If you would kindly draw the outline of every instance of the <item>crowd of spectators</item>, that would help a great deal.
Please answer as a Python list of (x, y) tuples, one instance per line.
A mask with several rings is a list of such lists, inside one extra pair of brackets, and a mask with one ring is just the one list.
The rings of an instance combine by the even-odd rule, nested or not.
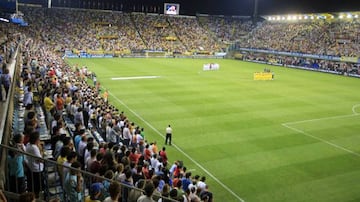
[(317, 20), (298, 22), (281, 22), (265, 21), (251, 31), (247, 38), (239, 42), (239, 47), (282, 51), (291, 52), (295, 52), (322, 55), (344, 56), (359, 57), (360, 45), (359, 47), (360, 39), (358, 32), (360, 25), (360, 21), (356, 19), (349, 20), (335, 20), (331, 21), (321, 20)]
[(218, 41), (227, 42), (225, 43), (230, 43), (241, 40), (242, 38), (247, 37), (248, 33), (254, 28), (253, 21), (249, 18), (244, 18), (229, 16), (199, 16), (199, 20), (202, 25), (205, 29), (209, 30), (214, 33)]
[(175, 32), (170, 26), (167, 20), (168, 16), (138, 14), (133, 15), (135, 24), (140, 34), (144, 39), (147, 44), (148, 50), (161, 51), (182, 52), (186, 52), (186, 49), (177, 38)]
[[(87, 79), (95, 77), (88, 72), (86, 67), (69, 66), (56, 53), (68, 50), (118, 51), (151, 50), (183, 52), (189, 51), (200, 52), (222, 51), (224, 42), (237, 41), (243, 47), (314, 54), (359, 57), (360, 45), (360, 37), (358, 32), (360, 25), (359, 20), (337, 21), (285, 22), (277, 23), (265, 21), (254, 27), (250, 21), (234, 18), (212, 17), (200, 19), (193, 17), (167, 17), (159, 15), (129, 14), (113, 12), (61, 9), (31, 8), (21, 8), (30, 27), (16, 27), (12, 24), (0, 23), (0, 60), (2, 77), (8, 73), (6, 65), (13, 54), (20, 37), (23, 49), (21, 53), (21, 78), (16, 84), (24, 93), (23, 103), (26, 108), (24, 118), (24, 133), (13, 136), (13, 143), (16, 148), (42, 158), (44, 157), (44, 144), (40, 139), (38, 112), (34, 107), (41, 106), (46, 116), (45, 120), (51, 136), (50, 142), (53, 158), (59, 163), (58, 171), (67, 201), (79, 201), (83, 199), (84, 188), (89, 188), (89, 200), (99, 200), (144, 201), (149, 200), (162, 201), (158, 196), (164, 196), (183, 201), (212, 201), (212, 195), (206, 184), (206, 178), (195, 175), (188, 171), (181, 161), (168, 161), (166, 146), (159, 149), (155, 141), (150, 142), (145, 136), (144, 128), (129, 120), (126, 114), (108, 102), (108, 91), (102, 92), (95, 80), (93, 85), (88, 84)], [(44, 187), (43, 180), (44, 166), (43, 161), (33, 158), (29, 158), (15, 152), (9, 152), (8, 165), (11, 169), (9, 190), (19, 192), (32, 191), (37, 198)], [(351, 73), (360, 69), (350, 64), (283, 56), (248, 53), (244, 57), (248, 60), (254, 60), (294, 66), (306, 66), (328, 70)], [(80, 172), (69, 169), (65, 166), (82, 169), (107, 179), (87, 178)], [(76, 127), (69, 133), (63, 117), (64, 114)], [(91, 134), (98, 132), (106, 142), (98, 142), (92, 137), (88, 137), (87, 131)], [(136, 190), (131, 190), (119, 183), (143, 189), (145, 194)]]
[(221, 50), (221, 45), (218, 44), (210, 30), (208, 30), (202, 27), (196, 17), (187, 17), (179, 18), (169, 18), (168, 20), (171, 26), (174, 30), (177, 36), (181, 41), (187, 49), (188, 51), (193, 52), (199, 52), (203, 51), (214, 52)]
[(3, 23), (0, 23), (0, 77), (0, 101), (5, 101), (8, 95), (11, 82), (12, 79), (9, 73), (9, 69), (7, 65), (10, 61), (10, 59), (13, 55), (15, 53), (18, 42), (19, 34), (16, 29), (18, 27), (14, 25), (7, 25)]
[(177, 52), (214, 52), (224, 50), (229, 43), (237, 42), (240, 47), (325, 55), (358, 57), (360, 36), (358, 34), (360, 23), (358, 19), (344, 20), (334, 20), (283, 21), (279, 22), (265, 21), (255, 24), (250, 19), (235, 17), (213, 16), (200, 16), (196, 17), (186, 16), (167, 16), (155, 14), (134, 13), (130, 14), (117, 12), (61, 9), (31, 8), (23, 7), (22, 10), (26, 20), (32, 28), (32, 36), (38, 39), (44, 40), (51, 44), (55, 50), (63, 51), (68, 50), (118, 51), (125, 52), (144, 50), (151, 50)]
[(75, 49), (79, 51), (83, 50), (84, 51), (90, 50), (95, 51), (127, 51), (145, 48), (141, 38), (138, 35), (131, 21), (129, 14), (124, 14), (116, 12), (110, 12), (83, 10), (57, 9), (36, 8), (28, 7), (23, 7), (22, 10), (24, 12), (25, 18), (31, 28), (32, 33), (28, 33), (38, 40), (46, 41), (55, 50), (63, 52), (67, 50), (73, 51)]
[[(32, 27), (20, 29), (22, 44), (20, 77), (16, 84), (24, 96), (22, 102), (25, 106), (24, 119), (24, 134), (17, 134), (11, 139), (15, 148), (41, 158), (47, 156), (45, 146), (49, 144), (52, 152), (50, 157), (58, 162), (57, 171), (60, 177), (60, 182), (64, 188), (64, 201), (83, 201), (85, 196), (85, 201), (163, 201), (160, 196), (168, 197), (181, 201), (212, 201), (213, 196), (205, 182), (206, 178), (195, 175), (188, 171), (182, 161), (169, 161), (165, 146), (159, 148), (155, 141), (150, 142), (145, 136), (145, 129), (128, 119), (125, 113), (119, 110), (105, 99), (108, 92), (97, 88), (97, 84), (89, 85), (87, 80), (90, 75), (86, 67), (70, 66), (54, 51), (52, 42), (63, 39), (52, 39), (50, 33), (35, 33)], [(46, 166), (44, 161), (15, 152), (10, 152), (8, 158), (8, 169), (16, 173), (8, 173), (15, 179), (9, 182), (11, 191), (22, 193), (26, 191), (34, 193), (36, 198), (41, 197), (42, 190), (46, 190), (45, 175)], [(46, 125), (50, 134), (50, 140), (40, 141), (41, 134), (38, 107), (42, 108), (44, 112)], [(67, 166), (77, 169), (85, 170), (98, 176), (106, 178), (90, 177), (76, 170), (70, 169)], [(89, 134), (99, 133), (105, 141), (100, 143)], [(69, 119), (75, 127), (70, 129), (65, 123), (65, 118)], [(58, 28), (46, 31), (52, 32), (60, 32), (61, 23)], [(134, 186), (145, 191), (143, 192), (129, 189)], [(89, 191), (89, 196), (84, 195), (86, 187)]]
[(160, 15), (140, 14), (136, 13), (130, 14), (115, 12), (81, 10), (59, 9), (33, 8), (24, 7), (22, 10), (26, 19), (33, 31), (32, 36), (45, 41), (52, 45), (54, 49), (60, 51), (69, 50), (118, 51), (154, 50), (178, 52), (195, 51), (206, 51), (210, 52), (220, 50), (222, 46), (217, 43), (210, 30), (202, 28), (196, 18), (188, 17), (168, 17)]
[(355, 63), (344, 62), (334, 61), (323, 60), (307, 58), (295, 57), (276, 55), (260, 53), (251, 53), (247, 52), (243, 54), (243, 60), (254, 61), (259, 62), (270, 63), (268, 64), (278, 65), (290, 67), (301, 67), (310, 68), (316, 70), (335, 72), (345, 75), (354, 74), (360, 75), (360, 65)]

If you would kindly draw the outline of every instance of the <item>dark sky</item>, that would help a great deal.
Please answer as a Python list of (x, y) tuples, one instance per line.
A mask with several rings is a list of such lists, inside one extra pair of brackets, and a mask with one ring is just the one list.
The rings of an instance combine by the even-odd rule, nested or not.
[[(260, 15), (269, 14), (308, 13), (323, 12), (354, 11), (360, 11), (360, 0), (258, 0), (258, 12)], [(201, 13), (214, 14), (237, 15), (252, 15), (254, 11), (254, 4), (255, 0), (169, 0), (165, 2), (174, 3), (180, 3), (180, 14), (190, 14)]]
[[(74, 4), (72, 5), (59, 5), (63, 7), (71, 7), (79, 5), (83, 3), (88, 3), (92, 5), (102, 5), (102, 3), (107, 3), (111, 2), (112, 4), (123, 5), (127, 10), (131, 12), (134, 5), (140, 12), (142, 7), (152, 8), (157, 7), (161, 13), (162, 12), (164, 3), (180, 3), (180, 15), (194, 15), (198, 13), (216, 15), (238, 15), (249, 16), (254, 14), (254, 4), (255, 0), (52, 0), (54, 6), (58, 2), (69, 4)], [(360, 11), (360, 0), (258, 0), (258, 15), (295, 14), (325, 12)], [(47, 0), (18, 0), (19, 2), (26, 3), (37, 3), (47, 5)], [(0, 8), (1, 6), (1, 2), (8, 2), (8, 0), (0, 0)], [(11, 0), (11, 2), (15, 2), (15, 0)]]

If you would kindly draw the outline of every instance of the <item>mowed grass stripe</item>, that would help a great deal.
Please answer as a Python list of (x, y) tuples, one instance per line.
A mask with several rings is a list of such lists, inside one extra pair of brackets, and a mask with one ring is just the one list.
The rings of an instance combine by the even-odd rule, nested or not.
[[(352, 189), (351, 184), (360, 180), (360, 175), (354, 174), (351, 181), (347, 174), (357, 170), (360, 158), (333, 147), (319, 140), (308, 137), (296, 131), (283, 127), (282, 123), (350, 114), (352, 107), (360, 101), (360, 95), (355, 93), (360, 80), (356, 79), (280, 67), (276, 67), (230, 60), (211, 60), (220, 64), (220, 70), (215, 72), (201, 72), (202, 65), (210, 60), (176, 59), (113, 59), (108, 63), (104, 60), (75, 60), (79, 63), (86, 64), (98, 74), (98, 80), (115, 95), (162, 133), (167, 124), (171, 123), (174, 129), (174, 141), (187, 153), (243, 198), (248, 201), (323, 201), (324, 195), (327, 201), (339, 201), (339, 196), (343, 193), (343, 201), (358, 199), (360, 195), (348, 190)], [(340, 134), (347, 127), (343, 138), (331, 139), (340, 144), (352, 145), (350, 141), (358, 142), (356, 134), (350, 134), (359, 128), (355, 125), (343, 123), (329, 122), (329, 129), (324, 122), (317, 131), (317, 124), (311, 124), (304, 129), (311, 134), (318, 132), (322, 135), (331, 134)], [(208, 182), (218, 201), (238, 201), (209, 177)], [(262, 70), (266, 67), (275, 71), (275, 81), (266, 82), (252, 80), (253, 72)], [(129, 81), (109, 81), (114, 76), (138, 76), (155, 75), (162, 77), (158, 79)], [(173, 148), (167, 147), (171, 159), (183, 159), (188, 168), (193, 168), (196, 174), (205, 174)], [(146, 127), (148, 138), (155, 139), (162, 145), (163, 140)], [(127, 113), (132, 121), (144, 125), (139, 119)], [(316, 175), (322, 170), (326, 171), (324, 175)], [(335, 193), (333, 199), (325, 195)], [(321, 183), (334, 182), (328, 186)], [(337, 182), (337, 187), (333, 186)]]
[[(360, 149), (358, 146), (360, 142), (360, 137), (358, 133), (360, 129), (360, 116), (350, 116), (348, 117), (341, 117), (332, 119), (316, 120), (297, 124), (293, 124), (292, 127), (295, 127), (309, 134), (345, 148), (354, 152), (360, 154)], [(340, 127), (342, 131), (336, 131)]]
[[(283, 186), (283, 181), (273, 183), (280, 185), (273, 188), (269, 187), (261, 187), (261, 183), (254, 186), (253, 190), (259, 189), (266, 190), (261, 193), (255, 194), (247, 200), (252, 201), (314, 201), (314, 197), (318, 202), (339, 201), (351, 201), (359, 198), (358, 191), (356, 191), (360, 188), (359, 184), (354, 181), (360, 175), (359, 171), (355, 171), (351, 172), (347, 172), (336, 175), (332, 174), (324, 178), (320, 178), (316, 177), (311, 180), (300, 183)], [(275, 179), (287, 178), (290, 181), (300, 182), (305, 179), (307, 179), (299, 168), (298, 172), (294, 171), (286, 174), (282, 173), (279, 174), (273, 171), (270, 171)], [(260, 175), (249, 176), (259, 182), (269, 180)], [(268, 176), (269, 174), (264, 175)]]

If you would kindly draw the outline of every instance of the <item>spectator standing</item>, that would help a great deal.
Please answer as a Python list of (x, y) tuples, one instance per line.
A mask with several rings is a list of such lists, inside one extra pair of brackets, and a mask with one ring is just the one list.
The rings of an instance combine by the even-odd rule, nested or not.
[(43, 101), (46, 114), (45, 113), (46, 117), (46, 120), (47, 128), (50, 128), (50, 124), (52, 115), (51, 116), (51, 111), (55, 106), (55, 105), (50, 96), (50, 92), (47, 92), (45, 97)]
[(106, 198), (105, 198), (104, 202), (115, 202), (119, 201), (120, 196), (121, 192), (121, 187), (120, 183), (119, 183), (115, 181), (114, 181), (110, 184), (109, 191), (110, 196)]
[(81, 164), (77, 161), (76, 161), (71, 164), (71, 166), (72, 170), (71, 170), (69, 175), (67, 175), (64, 184), (65, 185), (64, 187), (66, 195), (67, 202), (81, 202), (83, 199), (83, 193), (82, 195), (83, 187), (83, 178), (80, 171), (74, 169), (79, 169), (81, 168)]
[(155, 189), (155, 188), (152, 182), (148, 182), (148, 184), (147, 182), (144, 189), (145, 195), (140, 196), (137, 201), (138, 202), (155, 202), (152, 198), (153, 193)]
[(25, 181), (24, 168), (23, 164), (24, 162), (24, 158), (23, 154), (17, 152), (10, 149), (9, 153), (7, 163), (8, 161), (9, 178), (10, 190), (11, 192), (20, 193), (24, 193), (26, 188), (25, 187)]
[(3, 72), (1, 79), (3, 87), (4, 85), (5, 93), (5, 97), (7, 100), (8, 92), (9, 94), (9, 90), (11, 83), (11, 77), (9, 71), (10, 70), (6, 68), (4, 71), (4, 74)]
[(100, 197), (101, 197), (103, 188), (104, 188), (102, 184), (98, 182), (91, 184), (90, 190), (89, 197), (88, 195), (85, 199), (85, 202), (101, 202)]
[[(35, 194), (37, 199), (39, 197), (39, 193), (41, 189), (42, 191), (43, 185), (43, 173), (44, 165), (43, 161), (37, 158), (29, 157), (28, 156), (27, 163), (29, 170), (27, 178), (28, 180), (28, 187), (29, 191), (33, 191)], [(39, 133), (36, 131), (32, 133), (31, 132), (29, 142), (26, 147), (26, 152), (40, 158), (43, 158), (42, 151), (42, 146), (40, 141), (40, 137)]]
[(162, 158), (163, 162), (163, 163), (166, 167), (168, 160), (168, 158), (166, 153), (166, 149), (164, 146), (160, 152), (159, 151), (159, 156)]
[(24, 95), (24, 101), (23, 99), (24, 106), (29, 106), (27, 105), (33, 104), (33, 95), (32, 88), (30, 85), (25, 92)]

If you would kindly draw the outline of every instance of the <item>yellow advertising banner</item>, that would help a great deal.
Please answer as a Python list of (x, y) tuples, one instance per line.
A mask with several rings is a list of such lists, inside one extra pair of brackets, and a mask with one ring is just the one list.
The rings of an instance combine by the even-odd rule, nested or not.
[(358, 58), (356, 57), (347, 57), (343, 56), (339, 59), (343, 62), (348, 62), (357, 63), (358, 62)]

